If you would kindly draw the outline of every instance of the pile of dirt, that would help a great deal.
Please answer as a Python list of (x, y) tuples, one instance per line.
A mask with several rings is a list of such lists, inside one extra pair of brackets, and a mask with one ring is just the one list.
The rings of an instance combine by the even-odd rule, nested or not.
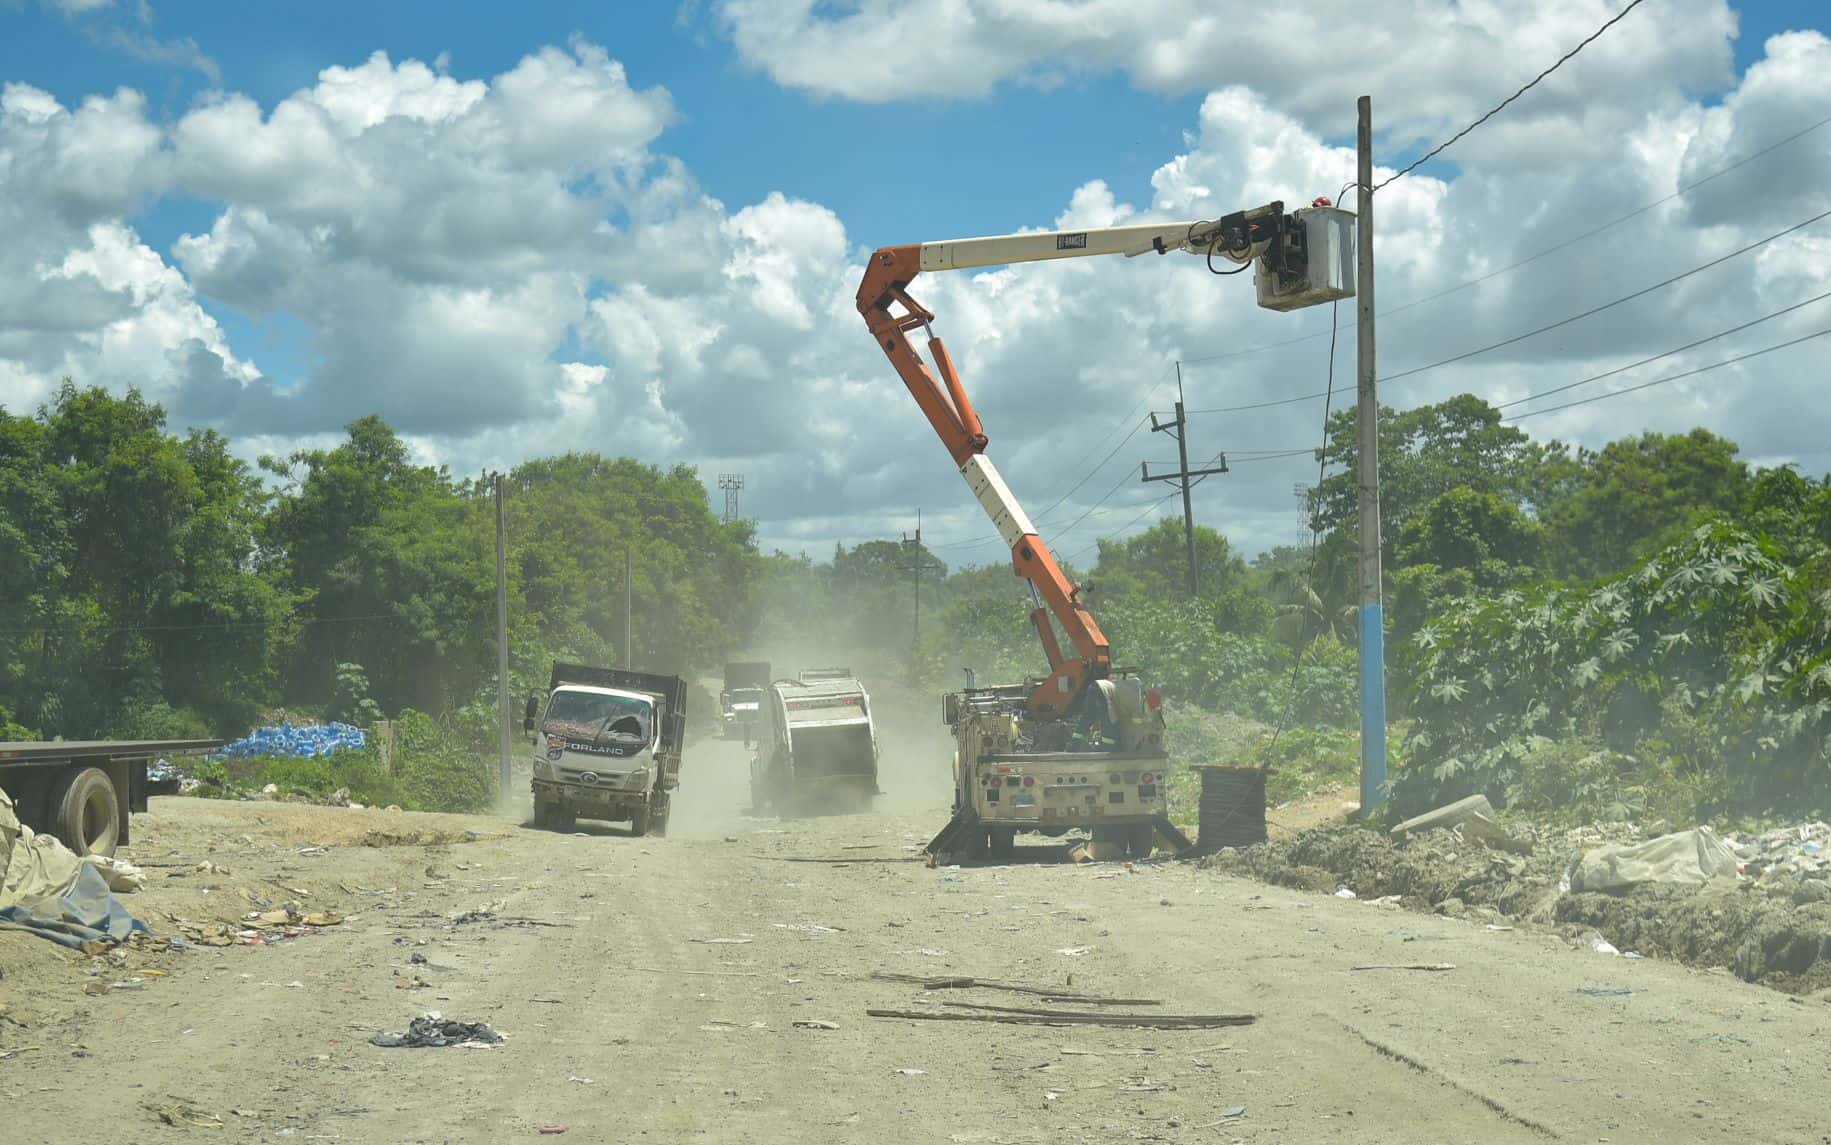
[(1450, 830), (1425, 831), (1400, 842), (1374, 828), (1354, 825), (1322, 827), (1244, 850), (1225, 849), (1204, 859), (1201, 865), (1295, 888), (1331, 892), (1344, 887), (1360, 898), (1396, 897), (1407, 908), (1454, 914), (1481, 907), (1512, 918), (1546, 913), (1568, 864), (1540, 849), (1529, 857), (1489, 849)]
[(1453, 830), (1430, 830), (1401, 839), (1362, 825), (1330, 825), (1246, 849), (1226, 849), (1202, 859), (1202, 867), (1327, 894), (1345, 889), (1360, 899), (1390, 899), (1409, 909), (1495, 921), (1502, 919), (1553, 927), (1571, 938), (1600, 936), (1619, 951), (1671, 959), (1693, 965), (1726, 967), (1743, 979), (1795, 994), (1831, 987), (1831, 882), (1820, 869), (1756, 878), (1754, 872), (1704, 888), (1645, 884), (1619, 893), (1569, 893), (1568, 874), (1585, 851), (1606, 843), (1631, 843), (1666, 829), (1661, 823), (1644, 832), (1634, 824), (1608, 822), (1565, 831), (1514, 823), (1514, 834), (1532, 842), (1530, 855), (1493, 850)]
[(1681, 887), (1644, 887), (1623, 895), (1569, 894), (1556, 901), (1555, 918), (1559, 923), (1595, 929), (1620, 949), (1705, 966), (1727, 966), (1740, 978), (1791, 993), (1809, 993), (1831, 986), (1831, 902), (1798, 902), (1745, 880), (1722, 890), (1699, 890)]

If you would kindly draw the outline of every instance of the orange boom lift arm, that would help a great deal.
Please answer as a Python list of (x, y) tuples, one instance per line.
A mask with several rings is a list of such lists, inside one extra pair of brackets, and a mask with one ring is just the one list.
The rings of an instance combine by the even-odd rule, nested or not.
[[(1110, 254), (1131, 256), (1175, 250), (1239, 264), (1260, 260), (1256, 279), (1262, 305), (1281, 310), (1344, 296), (1339, 283), (1319, 288), (1309, 280), (1311, 237), (1301, 215), (1285, 216), (1280, 202), (1216, 220), (1021, 234), (880, 248), (872, 254), (857, 294), (857, 306), (871, 332), (949, 452), (957, 468), (1010, 549), (1014, 573), (1028, 583), (1038, 604), (1031, 616), (1050, 664), (1050, 678), (1032, 692), (1028, 706), (1033, 717), (1065, 716), (1090, 681), (1106, 676), (1112, 668), (1109, 642), (985, 451), (989, 441), (942, 340), (931, 331), (935, 315), (908, 294), (909, 285), (922, 272)], [(934, 369), (911, 344), (910, 333), (923, 328)], [(1063, 652), (1050, 621), (1052, 614), (1074, 647), (1072, 657)], [(1319, 202), (1316, 214), (1346, 215)], [(1333, 235), (1341, 231), (1336, 221), (1319, 219)]]

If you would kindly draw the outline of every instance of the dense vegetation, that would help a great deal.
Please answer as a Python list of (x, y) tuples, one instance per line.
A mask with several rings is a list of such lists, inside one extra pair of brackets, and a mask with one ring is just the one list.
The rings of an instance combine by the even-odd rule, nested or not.
[[(1637, 435), (1593, 451), (1531, 441), (1482, 400), (1467, 395), (1409, 411), (1383, 411), (1382, 464), (1394, 715), (1400, 718), (1394, 801), (1403, 809), (1470, 791), (1562, 814), (1728, 814), (1828, 801), (1831, 488), (1785, 469), (1750, 470), (1731, 443), (1706, 432)], [(404, 441), (378, 418), (359, 419), (335, 447), (243, 463), (214, 432), (171, 433), (157, 405), (68, 385), (35, 415), (0, 412), (0, 737), (238, 734), (262, 719), (401, 717), (419, 766), (391, 775), (365, 756), (336, 767), (354, 797), (413, 806), (480, 806), (487, 801), (494, 726), (494, 501), (489, 484), (413, 463)], [(628, 620), (633, 660), (657, 671), (708, 672), (740, 650), (804, 664), (840, 660), (925, 704), (970, 664), (984, 680), (1011, 680), (1042, 669), (1027, 596), (1005, 566), (953, 569), (920, 544), (870, 541), (820, 560), (759, 552), (752, 523), (719, 521), (695, 470), (574, 454), (525, 462), (506, 475), (511, 665), (517, 694), (538, 686), (555, 657), (619, 663)], [(1326, 449), (1331, 475), (1308, 495), (1317, 545), (1274, 549), (1246, 563), (1216, 531), (1199, 529), (1200, 594), (1188, 598), (1180, 521), (1100, 544), (1084, 590), (1125, 665), (1144, 671), (1177, 707), (1173, 744), (1183, 759), (1251, 759), (1276, 766), (1275, 792), (1354, 773), (1354, 413), (1333, 418)], [(633, 552), (633, 610), (625, 614), (624, 552)]]

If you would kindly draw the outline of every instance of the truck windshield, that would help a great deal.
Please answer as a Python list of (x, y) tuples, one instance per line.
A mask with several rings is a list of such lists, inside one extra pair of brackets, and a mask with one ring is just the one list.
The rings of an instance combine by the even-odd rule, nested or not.
[(733, 704), (760, 704), (762, 697), (762, 689), (738, 689), (730, 692), (730, 699)]
[(553, 696), (542, 727), (545, 732), (592, 740), (603, 739), (642, 742), (647, 741), (651, 706), (647, 701), (632, 698), (574, 691), (559, 691)]

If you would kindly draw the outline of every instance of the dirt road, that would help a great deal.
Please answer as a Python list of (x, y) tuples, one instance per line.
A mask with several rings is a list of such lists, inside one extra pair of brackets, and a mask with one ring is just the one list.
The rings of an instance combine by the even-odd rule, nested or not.
[[(1831, 1008), (1678, 966), (1575, 951), (1556, 939), (1232, 880), (1180, 864), (925, 869), (912, 855), (938, 823), (939, 809), (792, 822), (742, 819), (743, 753), (733, 744), (696, 749), (670, 839), (633, 839), (608, 826), (583, 837), (537, 833), (509, 819), (431, 817), (274, 805), (158, 800), (135, 834), (154, 883), (128, 901), (158, 929), (206, 916), (232, 921), (281, 901), (349, 913), (345, 921), (271, 944), (127, 955), (117, 963), (64, 957), (44, 941), (0, 934), (0, 1103), (8, 1142), (282, 1139), (355, 1142), (480, 1142), (528, 1139), (562, 1124), (568, 1140), (765, 1142), (1458, 1141), (1830, 1142)], [(1248, 1028), (1171, 1031), (874, 1019), (866, 1007), (939, 1010), (941, 998), (1024, 1007), (1034, 999), (872, 980), (872, 972), (972, 975), (1162, 1000), (1169, 1012), (1256, 1012)], [(383, 1049), (367, 1041), (429, 1009), (495, 1026), (510, 1040), (492, 1049)], [(1356, 965), (1445, 963), (1452, 971), (1360, 970)]]

